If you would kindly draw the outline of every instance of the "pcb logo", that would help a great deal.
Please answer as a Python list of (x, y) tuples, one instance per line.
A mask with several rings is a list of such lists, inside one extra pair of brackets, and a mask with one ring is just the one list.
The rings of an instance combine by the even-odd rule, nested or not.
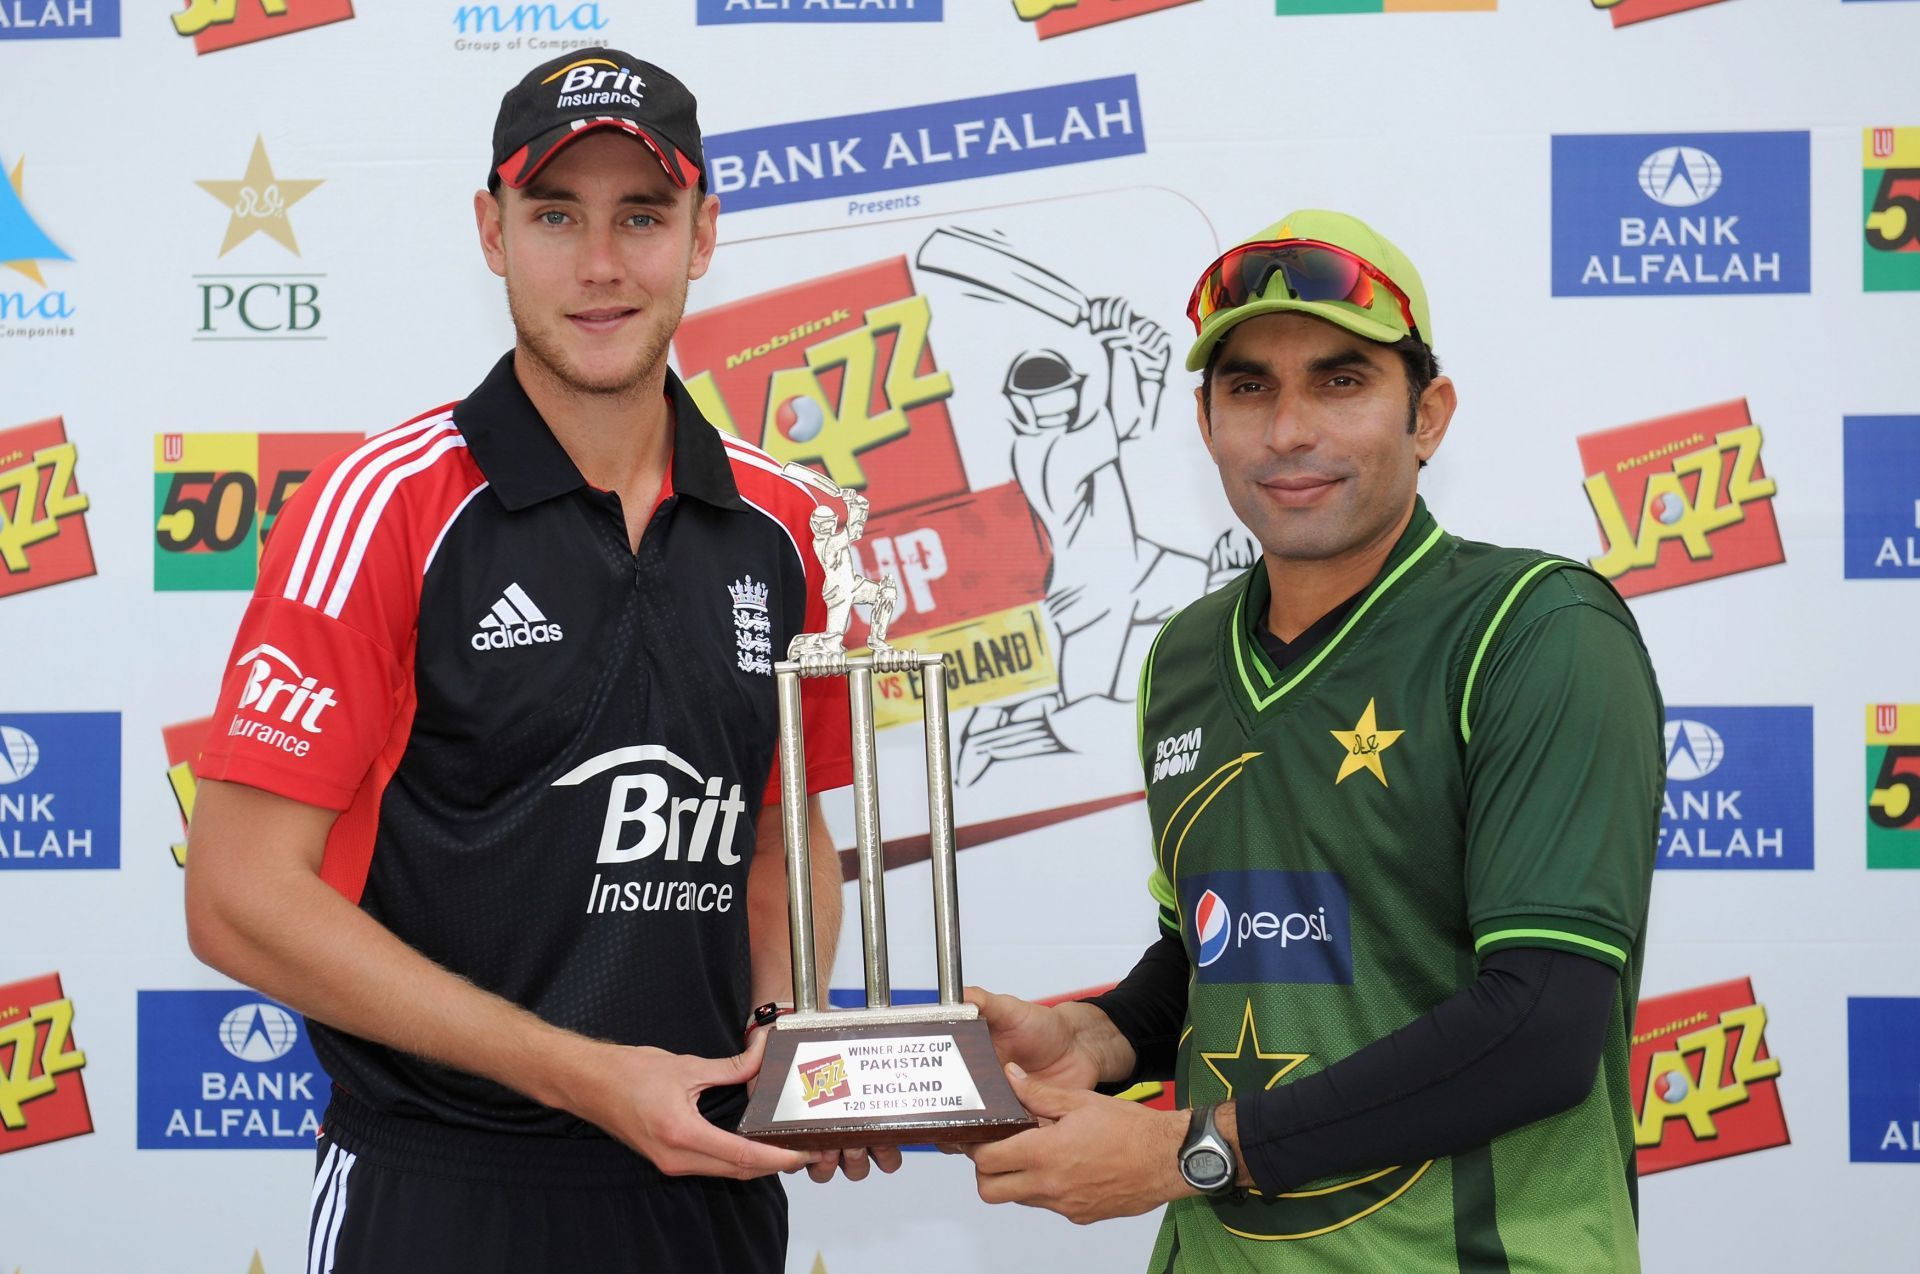
[(66, 437), (63, 419), (56, 417), (0, 432), (0, 597), (96, 574), (84, 516), (90, 505), (89, 497), (78, 488), (76, 448)]
[(0, 1154), (92, 1132), (93, 1128), (81, 1071), (88, 1060), (73, 1037), (74, 1005), (64, 993), (58, 972), (0, 987)]
[(1768, 1053), (1764, 1036), (1768, 1019), (1765, 1007), (1755, 1002), (1750, 978), (1735, 980), (1640, 1001), (1633, 1035), (1630, 1068), (1638, 1173), (1645, 1175), (1790, 1143), (1776, 1083), (1782, 1064)]
[(1585, 476), (1584, 489), (1598, 523), (1605, 550), (1589, 563), (1628, 597), (1784, 562), (1785, 556), (1771, 505), (1777, 486), (1761, 465), (1762, 430), (1751, 421), (1745, 400), (1734, 401), (1579, 438)]
[(1863, 286), (1865, 291), (1920, 291), (1920, 127), (1877, 127), (1864, 130), (1863, 177), (1864, 235), (1863, 260)]
[(1920, 704), (1883, 703), (1867, 708), (1866, 764), (1867, 778), (1867, 864), (1870, 869), (1920, 869)]
[(851, 1090), (845, 1060), (841, 1055), (836, 1054), (796, 1067), (796, 1074), (799, 1080), (802, 1098), (810, 1108), (850, 1096)]

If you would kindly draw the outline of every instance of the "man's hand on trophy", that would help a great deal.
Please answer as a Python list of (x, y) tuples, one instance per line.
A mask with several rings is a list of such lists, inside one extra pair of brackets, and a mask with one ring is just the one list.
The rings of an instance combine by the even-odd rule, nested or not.
[(1090, 1089), (1100, 1080), (1101, 1057), (1084, 1046), (1076, 1019), (1082, 1011), (1100, 1013), (1090, 1005), (1046, 1006), (971, 986), (965, 989), (965, 1000), (978, 1006), (990, 1032), (995, 1051), (1001, 1063), (1016, 1063), (1030, 1074), (1051, 1083), (1069, 1088)]
[(580, 1066), (582, 1092), (570, 1093), (565, 1107), (636, 1151), (667, 1175), (699, 1175), (746, 1179), (809, 1166), (819, 1155), (760, 1144), (714, 1127), (697, 1107), (700, 1094), (710, 1088), (748, 1083), (758, 1071), (765, 1051), (765, 1038), (751, 1038), (741, 1054), (724, 1058), (707, 1058), (671, 1053), (651, 1046), (630, 1047), (583, 1041), (595, 1052)]
[(1115, 1098), (1049, 1083), (1010, 1063), (1006, 1069), (1016, 1096), (1042, 1125), (1000, 1141), (966, 1147), (976, 1169), (977, 1190), (983, 1202), (1015, 1202), (1051, 1210), (1078, 1224), (1143, 1213), (1172, 1200), (1197, 1193), (1178, 1174), (1178, 1152), (1185, 1136), (1186, 1111), (1163, 1111)]
[(903, 1155), (898, 1147), (884, 1146), (867, 1149), (858, 1148), (821, 1152), (821, 1158), (807, 1166), (806, 1171), (811, 1179), (820, 1183), (830, 1181), (838, 1170), (850, 1181), (864, 1180), (869, 1174), (871, 1167), (877, 1167), (884, 1173), (892, 1173), (900, 1167)]

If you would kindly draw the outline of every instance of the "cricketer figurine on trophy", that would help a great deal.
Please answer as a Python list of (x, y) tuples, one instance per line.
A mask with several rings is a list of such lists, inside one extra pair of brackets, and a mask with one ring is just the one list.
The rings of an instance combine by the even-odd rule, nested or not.
[[(814, 551), (825, 573), (826, 631), (796, 635), (775, 670), (780, 718), (779, 754), (795, 1008), (773, 1021), (767, 1050), (738, 1130), (741, 1136), (799, 1149), (832, 1149), (922, 1143), (953, 1144), (994, 1140), (1036, 1125), (1015, 1097), (994, 1053), (986, 1023), (962, 995), (946, 685), (941, 656), (894, 648), (885, 638), (898, 593), (892, 576), (876, 581), (860, 576), (851, 546), (864, 530), (870, 502), (800, 464), (787, 464), (785, 474), (845, 503), (845, 524), (823, 503), (810, 518)], [(874, 710), (874, 674), (917, 673), (922, 684), (938, 1003), (904, 1006), (891, 1005)], [(844, 676), (849, 682), (855, 822), (866, 1008), (829, 1011), (821, 1006), (815, 956), (801, 699), (802, 677)], [(871, 607), (869, 654), (847, 654), (844, 639), (855, 603)]]

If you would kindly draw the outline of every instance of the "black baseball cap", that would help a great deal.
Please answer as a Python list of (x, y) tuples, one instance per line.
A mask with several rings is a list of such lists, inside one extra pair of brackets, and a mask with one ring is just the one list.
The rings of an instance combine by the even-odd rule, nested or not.
[(653, 153), (674, 185), (684, 189), (701, 181), (703, 161), (695, 98), (682, 82), (660, 68), (612, 48), (593, 48), (562, 55), (534, 69), (503, 97), (494, 128), (492, 174), (509, 187), (523, 188), (564, 145), (592, 130), (612, 127), (633, 135)]

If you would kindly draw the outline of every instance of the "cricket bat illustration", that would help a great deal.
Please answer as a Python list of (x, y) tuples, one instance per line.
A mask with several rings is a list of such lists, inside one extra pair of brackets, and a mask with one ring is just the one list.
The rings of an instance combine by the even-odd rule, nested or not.
[(1000, 242), (967, 230), (944, 228), (935, 230), (920, 247), (914, 261), (920, 270), (952, 277), (1027, 306), (1070, 327), (1087, 321), (1090, 301), (1083, 292), (1045, 268), (1018, 256)]

